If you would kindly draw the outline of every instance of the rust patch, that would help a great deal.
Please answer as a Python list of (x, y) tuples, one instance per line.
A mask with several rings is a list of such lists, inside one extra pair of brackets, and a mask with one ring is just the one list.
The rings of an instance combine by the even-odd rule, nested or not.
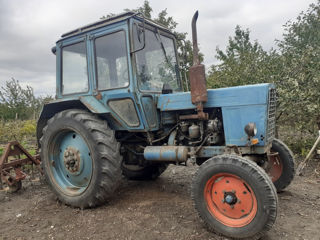
[(199, 119), (208, 119), (208, 114), (204, 113), (203, 110), (203, 104), (208, 101), (207, 93), (205, 73), (205, 68), (203, 64), (200, 64), (199, 56), (199, 52), (197, 40), (197, 34), (196, 23), (198, 16), (198, 10), (194, 15), (192, 21), (192, 28), (193, 50), (193, 65), (189, 70), (189, 74), (191, 94), (191, 98), (192, 104), (196, 105)]
[(98, 94), (94, 97), (98, 100), (102, 100), (102, 96), (100, 92), (98, 92)]

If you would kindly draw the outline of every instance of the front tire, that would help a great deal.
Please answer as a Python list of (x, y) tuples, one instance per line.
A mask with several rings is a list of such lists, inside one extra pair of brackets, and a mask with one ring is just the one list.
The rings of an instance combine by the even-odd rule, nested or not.
[(46, 179), (52, 189), (58, 197), (60, 201), (72, 206), (81, 208), (92, 207), (103, 204), (113, 193), (118, 185), (121, 178), (121, 166), (120, 145), (116, 140), (113, 132), (108, 126), (106, 122), (101, 120), (92, 114), (85, 111), (76, 109), (74, 110), (66, 110), (58, 113), (48, 121), (47, 125), (43, 130), (43, 135), (40, 140), (41, 148), (40, 152), (44, 171)]
[(252, 162), (243, 158), (233, 155), (221, 155), (210, 159), (203, 163), (199, 168), (194, 178), (192, 185), (192, 197), (195, 203), (195, 208), (210, 230), (229, 237), (236, 238), (243, 238), (258, 239), (273, 227), (277, 214), (277, 204), (278, 202), (276, 190), (269, 177), (265, 171)]
[(288, 186), (289, 186), (292, 181), (294, 177), (295, 172), (294, 167), (295, 167), (295, 163), (293, 154), (289, 148), (283, 142), (278, 139), (274, 139), (272, 143), (271, 154), (269, 157), (268, 162), (267, 173), (271, 178), (278, 192), (284, 190)]

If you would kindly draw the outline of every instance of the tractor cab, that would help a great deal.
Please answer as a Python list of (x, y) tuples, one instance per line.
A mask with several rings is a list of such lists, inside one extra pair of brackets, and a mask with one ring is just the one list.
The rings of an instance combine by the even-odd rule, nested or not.
[(89, 109), (93, 108), (98, 114), (108, 114), (112, 116), (110, 123), (114, 129), (147, 130), (154, 130), (158, 128), (159, 124), (156, 107), (157, 95), (163, 92), (169, 93), (182, 91), (182, 85), (180, 79), (175, 38), (171, 32), (158, 24), (146, 19), (137, 13), (127, 12), (77, 29), (64, 34), (54, 48), (57, 58), (57, 101), (73, 101), (78, 100)]

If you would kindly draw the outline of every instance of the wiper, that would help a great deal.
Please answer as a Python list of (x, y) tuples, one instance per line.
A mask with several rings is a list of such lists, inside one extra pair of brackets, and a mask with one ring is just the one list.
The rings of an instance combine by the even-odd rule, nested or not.
[(166, 61), (170, 67), (171, 63), (169, 61), (166, 51), (164, 45), (162, 41), (162, 39), (158, 28), (156, 28), (156, 29), (158, 36), (159, 41), (165, 57)]

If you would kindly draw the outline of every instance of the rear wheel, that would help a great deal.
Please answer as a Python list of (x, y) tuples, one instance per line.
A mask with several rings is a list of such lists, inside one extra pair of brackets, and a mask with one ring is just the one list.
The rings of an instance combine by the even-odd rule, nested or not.
[(272, 143), (271, 153), (268, 160), (268, 165), (266, 170), (268, 174), (271, 178), (278, 192), (286, 188), (292, 181), (294, 177), (294, 166), (295, 166), (293, 154), (289, 148), (281, 141), (275, 138)]
[(266, 233), (273, 225), (275, 221), (277, 213), (277, 197), (276, 190), (267, 174), (253, 162), (234, 155), (221, 155), (210, 159), (203, 163), (199, 168), (194, 178), (192, 186), (192, 195), (197, 211), (208, 227), (211, 230), (229, 237), (236, 238), (244, 238), (257, 239)]
[(69, 205), (83, 208), (96, 206), (105, 202), (108, 197), (110, 197), (117, 186), (121, 177), (121, 158), (119, 150), (120, 145), (116, 140), (114, 136), (114, 132), (109, 128), (106, 122), (99, 119), (90, 113), (82, 110), (67, 110), (59, 113), (49, 120), (47, 125), (43, 130), (43, 135), (41, 139), (41, 157), (46, 179), (53, 190), (61, 201)]

